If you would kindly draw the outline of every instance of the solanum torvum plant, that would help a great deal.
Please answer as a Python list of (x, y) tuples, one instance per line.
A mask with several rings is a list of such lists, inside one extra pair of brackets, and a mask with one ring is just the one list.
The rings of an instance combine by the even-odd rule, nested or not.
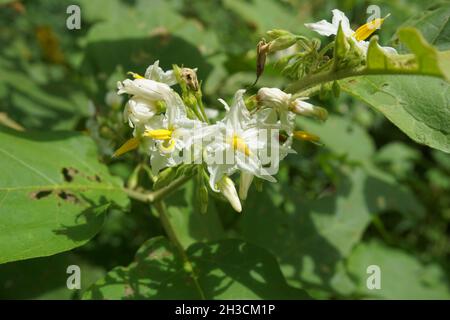
[[(127, 79), (118, 83), (118, 94), (127, 94), (129, 98), (124, 111), (124, 119), (133, 129), (133, 136), (114, 153), (116, 157), (136, 148), (149, 156), (154, 188), (150, 193), (134, 188), (127, 189), (130, 196), (144, 201), (159, 202), (168, 194), (190, 179), (196, 179), (201, 210), (206, 212), (208, 197), (211, 193), (226, 199), (237, 213), (243, 211), (242, 201), (246, 199), (249, 188), (255, 180), (276, 183), (276, 174), (280, 161), (294, 151), (291, 147), (294, 138), (319, 143), (320, 133), (309, 133), (296, 127), (295, 117), (312, 117), (325, 122), (328, 113), (324, 106), (316, 106), (307, 101), (311, 97), (328, 93), (339, 95), (342, 86), (352, 94), (365, 85), (359, 79), (369, 81), (371, 76), (400, 75), (407, 77), (426, 75), (448, 80), (450, 73), (445, 61), (449, 58), (449, 52), (440, 52), (427, 43), (416, 29), (406, 28), (398, 30), (398, 37), (412, 52), (400, 55), (396, 49), (379, 45), (377, 36), (373, 36), (389, 15), (371, 21), (352, 31), (349, 20), (341, 10), (334, 9), (331, 23), (325, 20), (313, 23), (306, 23), (305, 26), (323, 36), (333, 37), (332, 41), (323, 47), (319, 39), (293, 34), (285, 30), (272, 30), (267, 32), (268, 39), (262, 39), (257, 46), (257, 79), (263, 74), (267, 56), (275, 52), (280, 52), (276, 65), (293, 82), (286, 88), (260, 88), (256, 94), (250, 95), (243, 89), (237, 91), (231, 106), (219, 98), (226, 112), (222, 119), (214, 123), (209, 120), (202, 98), (201, 84), (197, 79), (196, 70), (173, 65), (173, 70), (163, 71), (157, 61), (148, 67), (144, 76), (131, 72), (132, 79)], [(374, 105), (413, 139), (418, 140), (419, 133), (405, 127), (404, 120), (392, 115), (381, 107)], [(421, 142), (448, 152), (439, 138), (430, 137)], [(174, 89), (177, 84), (181, 90), (181, 95)], [(370, 97), (354, 95), (367, 101)], [(295, 48), (286, 53), (287, 48)]]

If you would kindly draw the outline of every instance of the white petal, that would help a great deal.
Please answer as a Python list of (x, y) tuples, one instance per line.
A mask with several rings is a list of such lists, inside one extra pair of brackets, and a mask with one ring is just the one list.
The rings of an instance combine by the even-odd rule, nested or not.
[(380, 47), (386, 52), (384, 53), (391, 54), (398, 54), (397, 50), (391, 47)]
[(354, 32), (353, 31), (350, 27), (350, 23), (349, 20), (343, 12), (337, 9), (335, 9), (331, 11), (333, 12), (332, 24), (336, 27), (336, 33), (339, 26), (339, 23), (341, 23), (342, 28), (345, 35), (348, 36), (352, 36)]
[(177, 83), (176, 77), (175, 76), (172, 70), (171, 70), (164, 72), (162, 68), (159, 67), (159, 60), (156, 60), (154, 64), (149, 66), (147, 69), (145, 73), (145, 78), (153, 80), (164, 83), (170, 86), (171, 86)]
[(247, 197), (248, 191), (253, 180), (254, 177), (255, 176), (251, 174), (246, 172), (241, 172), (240, 178), (239, 193), (239, 197), (243, 200), (245, 200)]
[(305, 26), (310, 29), (320, 34), (320, 35), (327, 36), (336, 35), (337, 33), (338, 28), (334, 25), (330, 23), (325, 20), (321, 20), (321, 21), (314, 23), (306, 23)]

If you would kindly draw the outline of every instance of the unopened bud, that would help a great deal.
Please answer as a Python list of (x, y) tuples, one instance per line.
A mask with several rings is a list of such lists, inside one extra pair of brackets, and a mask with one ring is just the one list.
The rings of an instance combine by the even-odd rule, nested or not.
[(197, 100), (195, 96), (192, 92), (188, 92), (187, 94), (183, 95), (183, 100), (188, 107), (193, 108), (197, 105)]
[(153, 186), (153, 190), (157, 190), (168, 185), (172, 182), (176, 175), (176, 170), (171, 167), (166, 169), (159, 173)]
[(327, 110), (321, 107), (318, 107), (311, 104), (299, 98), (296, 98), (291, 104), (290, 110), (295, 113), (299, 115), (310, 116), (314, 117), (323, 121), (327, 120), (328, 114)]
[(202, 185), (199, 189), (199, 190), (200, 210), (202, 214), (205, 214), (207, 212), (208, 206), (208, 190), (206, 186), (204, 185)]
[(225, 196), (235, 211), (240, 212), (242, 211), (242, 207), (233, 181), (232, 181), (229, 177), (225, 176), (221, 178), (217, 184), (217, 187), (221, 193)]
[(273, 40), (274, 40), (280, 37), (287, 36), (293, 36), (293, 34), (286, 30), (280, 29), (274, 29), (266, 32), (270, 39)]
[(332, 86), (332, 90), (335, 97), (338, 98), (340, 95), (340, 86), (338, 82), (336, 81), (334, 81)]
[(269, 42), (269, 53), (270, 53), (286, 49), (290, 47), (295, 44), (297, 40), (296, 39), (293, 35), (289, 35), (287, 36), (283, 36)]
[(268, 88), (264, 87), (259, 90), (256, 97), (258, 104), (268, 107), (277, 108), (284, 108), (288, 107), (291, 98), (291, 94), (288, 94), (277, 88)]

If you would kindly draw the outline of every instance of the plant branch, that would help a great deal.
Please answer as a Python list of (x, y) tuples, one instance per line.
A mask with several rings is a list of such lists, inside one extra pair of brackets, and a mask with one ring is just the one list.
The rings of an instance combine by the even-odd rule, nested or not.
[(161, 223), (167, 235), (170, 240), (175, 246), (182, 257), (184, 262), (184, 266), (185, 271), (189, 272), (198, 291), (201, 299), (205, 301), (206, 297), (198, 281), (198, 277), (181, 243), (176, 234), (175, 230), (170, 222), (170, 220), (164, 203), (161, 199), (153, 204), (158, 213)]
[(149, 191), (145, 192), (140, 192), (136, 190), (128, 189), (124, 189), (130, 198), (143, 202), (149, 203), (153, 203), (161, 200), (176, 190), (192, 178), (192, 175), (185, 175), (173, 181), (168, 185), (160, 189), (150, 192)]
[(369, 70), (364, 67), (364, 68), (341, 70), (335, 72), (333, 71), (322, 72), (320, 73), (308, 76), (293, 83), (288, 86), (285, 91), (288, 93), (300, 93), (321, 84), (352, 77), (362, 76), (369, 75), (419, 75), (439, 77), (438, 75), (434, 74), (425, 74), (422, 70), (420, 74), (417, 70), (406, 71), (408, 70), (385, 70), (381, 69), (377, 70)]

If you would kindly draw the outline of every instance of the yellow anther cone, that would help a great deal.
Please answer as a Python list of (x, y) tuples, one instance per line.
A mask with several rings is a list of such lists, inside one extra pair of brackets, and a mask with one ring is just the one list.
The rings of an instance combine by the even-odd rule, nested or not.
[(139, 145), (139, 139), (135, 137), (134, 137), (125, 142), (121, 147), (114, 152), (113, 157), (117, 157), (121, 155), (138, 147)]
[(144, 136), (146, 136), (156, 140), (167, 140), (171, 139), (172, 133), (172, 131), (171, 130), (163, 129), (159, 129), (155, 130), (149, 130), (144, 133)]
[(297, 140), (302, 140), (316, 143), (320, 141), (320, 138), (317, 136), (313, 134), (309, 133), (305, 131), (294, 131), (293, 134), (294, 138), (299, 139)]
[(361, 41), (365, 40), (376, 31), (376, 30), (380, 28), (384, 21), (389, 15), (384, 18), (378, 18), (373, 20), (368, 23), (365, 24), (360, 27), (355, 31), (354, 36), (357, 41)]

